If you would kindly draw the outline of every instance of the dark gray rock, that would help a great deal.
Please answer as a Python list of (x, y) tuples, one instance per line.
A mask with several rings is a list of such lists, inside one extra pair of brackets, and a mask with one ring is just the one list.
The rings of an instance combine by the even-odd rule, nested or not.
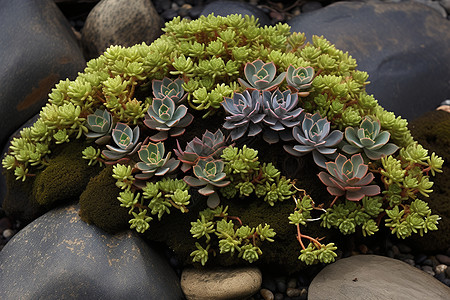
[(305, 32), (309, 40), (312, 35), (322, 35), (343, 51), (348, 51), (351, 56), (357, 60), (359, 70), (368, 71), (370, 84), (366, 88), (368, 93), (373, 95), (385, 109), (410, 120), (421, 115), (426, 111), (434, 110), (438, 105), (450, 95), (450, 23), (445, 20), (434, 10), (422, 4), (411, 2), (393, 3), (371, 2), (337, 2), (322, 9), (295, 17), (288, 22), (293, 31)]
[(262, 11), (255, 6), (248, 3), (243, 2), (231, 1), (215, 1), (206, 5), (200, 15), (208, 15), (213, 12), (215, 16), (226, 16), (232, 14), (237, 14), (253, 16), (259, 19), (259, 24), (262, 26), (267, 25), (271, 25), (271, 21), (269, 17)]
[(28, 119), (37, 113), (46, 102), (53, 86), (62, 79), (69, 78), (74, 79), (78, 72), (84, 68), (85, 62), (74, 35), (67, 21), (52, 0), (0, 0), (0, 65), (1, 69), (0, 78), (1, 85), (0, 94), (0, 149), (2, 149), (9, 136)]
[(129, 0), (102, 0), (92, 9), (87, 18), (84, 26), (82, 30), (82, 43), (87, 57), (92, 58), (99, 56), (107, 48), (112, 45), (121, 45), (127, 47), (140, 43), (145, 42), (149, 44), (163, 33), (161, 29), (163, 23), (161, 18), (158, 14), (151, 1), (147, 0), (134, 0), (131, 5)]
[(308, 300), (331, 299), (338, 300), (351, 299), (355, 300), (370, 299), (384, 300), (399, 299), (424, 299), (447, 300), (450, 293), (450, 288), (443, 284), (433, 277), (420, 270), (401, 261), (381, 256), (371, 255), (359, 255), (338, 260), (334, 263), (327, 266), (315, 277), (310, 286), (308, 292)]
[(114, 235), (110, 235), (93, 226), (87, 224), (80, 220), (77, 206), (71, 206), (51, 211), (32, 222), (13, 237), (0, 253), (0, 299), (162, 299), (183, 299), (179, 281), (174, 271), (162, 256), (148, 245), (134, 232), (129, 231)]

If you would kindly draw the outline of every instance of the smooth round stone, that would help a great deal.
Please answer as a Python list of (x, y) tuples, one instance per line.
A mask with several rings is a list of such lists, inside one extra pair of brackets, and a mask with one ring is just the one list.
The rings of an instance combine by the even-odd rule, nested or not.
[(446, 255), (440, 254), (438, 254), (435, 256), (437, 260), (441, 263), (446, 265), (450, 265), (450, 257)]
[(368, 72), (370, 84), (366, 86), (367, 94), (372, 94), (385, 109), (393, 112), (398, 116), (411, 120), (427, 111), (433, 110), (450, 95), (450, 85), (448, 79), (450, 75), (450, 23), (443, 20), (442, 16), (433, 9), (422, 4), (408, 1), (399, 3), (367, 2), (353, 2), (336, 2), (321, 9), (294, 17), (288, 23), (291, 27), (291, 32), (305, 32), (308, 40), (314, 35), (322, 35), (339, 49), (350, 54), (358, 63), (357, 69)]
[(85, 61), (76, 39), (67, 20), (52, 0), (0, 0), (0, 64), (1, 68), (0, 79), (1, 84), (0, 93), (0, 150), (5, 145), (9, 136), (32, 116), (36, 114), (47, 101), (51, 88), (58, 82), (67, 78), (74, 79), (85, 66)]
[(88, 57), (93, 58), (99, 55), (111, 45), (121, 45), (125, 47), (129, 47), (139, 43), (145, 42), (149, 44), (154, 40), (160, 36), (162, 32), (161, 28), (163, 24), (161, 17), (158, 14), (151, 1), (145, 0), (133, 0), (132, 4), (127, 0), (102, 0), (92, 9), (87, 18), (84, 26), (82, 30), (82, 41), (83, 47)]
[(248, 3), (235, 1), (220, 1), (214, 1), (206, 5), (201, 13), (201, 14), (206, 16), (212, 13), (216, 16), (226, 16), (232, 14), (237, 14), (253, 16), (258, 19), (261, 26), (267, 25), (271, 25), (271, 20), (263, 11), (259, 9), (255, 6)]
[(0, 299), (150, 299), (183, 299), (179, 281), (174, 271), (160, 253), (151, 248), (133, 231), (128, 231), (115, 235), (110, 235), (94, 226), (89, 225), (80, 220), (77, 206), (69, 206), (50, 211), (31, 223), (13, 237), (0, 253)]
[(258, 292), (261, 286), (262, 276), (259, 269), (252, 267), (244, 268), (216, 269), (195, 269), (191, 268), (183, 270), (181, 277), (181, 287), (185, 295), (188, 300), (208, 300), (213, 299), (217, 300), (226, 299), (245, 299)]
[(357, 255), (347, 258), (341, 259), (325, 267), (314, 279), (309, 287), (308, 296), (308, 300), (329, 299), (338, 300), (351, 299), (355, 300), (370, 299), (384, 300), (393, 299), (424, 299), (447, 300), (450, 293), (450, 288), (446, 286), (433, 277), (418, 269), (398, 260), (376, 255)]

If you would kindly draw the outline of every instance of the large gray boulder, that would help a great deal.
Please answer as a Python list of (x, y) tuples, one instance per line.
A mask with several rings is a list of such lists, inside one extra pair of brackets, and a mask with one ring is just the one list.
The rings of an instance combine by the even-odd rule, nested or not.
[(366, 88), (368, 93), (373, 95), (385, 109), (410, 120), (436, 108), (441, 102), (450, 96), (450, 22), (444, 18), (432, 8), (419, 3), (412, 2), (390, 3), (373, 1), (369, 2), (337, 2), (322, 9), (299, 15), (288, 22), (292, 32), (305, 32), (308, 39), (313, 35), (322, 35), (339, 49), (346, 51), (357, 60), (359, 70), (368, 71), (370, 84)]
[(403, 300), (420, 299), (449, 300), (450, 288), (445, 285), (430, 275), (404, 262), (394, 259), (381, 256), (371, 255), (358, 255), (347, 258), (338, 261), (325, 267), (312, 281), (308, 291), (308, 300), (345, 300), (349, 299), (356, 300)]
[(53, 86), (58, 82), (67, 78), (74, 79), (79, 71), (83, 70), (85, 62), (80, 48), (68, 22), (52, 0), (0, 0), (0, 80), (1, 84), (0, 93), (0, 149), (2, 149), (8, 138), (12, 133), (30, 118), (37, 113), (46, 102)]
[(0, 253), (0, 299), (162, 299), (183, 299), (178, 277), (165, 259), (157, 252), (139, 238), (135, 232), (128, 231), (115, 235), (110, 235), (93, 226), (87, 224), (80, 220), (77, 206), (71, 206), (51, 211), (32, 222), (13, 237)]

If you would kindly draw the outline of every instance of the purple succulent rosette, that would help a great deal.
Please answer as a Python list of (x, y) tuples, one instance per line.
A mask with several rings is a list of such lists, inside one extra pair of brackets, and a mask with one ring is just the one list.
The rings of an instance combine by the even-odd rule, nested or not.
[(319, 179), (327, 186), (327, 190), (331, 195), (336, 196), (331, 205), (335, 202), (338, 197), (345, 195), (346, 199), (350, 201), (360, 201), (365, 196), (374, 196), (379, 194), (381, 190), (378, 185), (369, 185), (374, 179), (373, 173), (368, 172), (368, 165), (364, 164), (361, 154), (355, 154), (348, 160), (344, 155), (339, 154), (334, 162), (326, 162), (326, 168), (328, 173), (321, 171), (318, 175)]
[(199, 159), (204, 159), (211, 158), (218, 159), (222, 153), (222, 151), (226, 146), (226, 140), (221, 130), (219, 129), (214, 133), (206, 130), (202, 137), (201, 141), (198, 137), (194, 137), (193, 141), (188, 142), (184, 151), (182, 150), (177, 139), (177, 149), (174, 149), (174, 152), (177, 157), (182, 163), (181, 170), (184, 172), (188, 171), (189, 169), (197, 163)]
[(327, 121), (326, 117), (322, 118), (318, 112), (313, 115), (306, 112), (300, 129), (298, 126), (293, 127), (292, 131), (294, 139), (300, 144), (296, 145), (284, 145), (285, 151), (294, 156), (302, 156), (312, 152), (314, 161), (317, 165), (325, 169), (326, 167), (327, 158), (334, 159), (337, 154), (337, 145), (343, 140), (343, 134), (340, 130), (335, 130), (330, 133), (331, 123)]
[(293, 94), (288, 90), (282, 92), (278, 89), (272, 93), (268, 91), (263, 91), (262, 95), (263, 99), (264, 112), (266, 116), (264, 117), (263, 122), (268, 125), (269, 130), (265, 130), (263, 136), (265, 141), (271, 144), (276, 143), (280, 140), (287, 141), (293, 140), (292, 130), (285, 130), (300, 124), (302, 116), (303, 108), (297, 107), (298, 101), (298, 94)]
[(248, 129), (248, 136), (254, 136), (262, 132), (262, 124), (261, 122), (265, 116), (262, 111), (262, 96), (258, 90), (253, 90), (250, 95), (248, 89), (241, 94), (239, 93), (234, 93), (233, 98), (224, 97), (224, 101), (221, 103), (223, 107), (230, 115), (226, 117), (223, 126), (226, 129), (231, 130), (231, 136), (232, 140), (236, 140), (244, 136)]

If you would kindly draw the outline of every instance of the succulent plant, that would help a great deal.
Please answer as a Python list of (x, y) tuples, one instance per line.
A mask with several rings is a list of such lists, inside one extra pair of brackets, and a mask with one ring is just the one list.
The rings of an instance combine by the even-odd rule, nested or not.
[(301, 129), (297, 126), (293, 127), (292, 131), (294, 139), (301, 145), (284, 145), (284, 149), (290, 154), (294, 156), (302, 156), (312, 151), (314, 162), (320, 167), (325, 168), (326, 157), (333, 159), (336, 157), (337, 149), (335, 146), (343, 140), (343, 134), (340, 130), (335, 130), (330, 133), (330, 122), (324, 117), (323, 119), (318, 112), (313, 115), (306, 113), (302, 122)]
[(306, 94), (302, 94), (305, 90), (310, 88), (314, 77), (314, 70), (312, 67), (308, 67), (304, 68), (305, 67), (296, 68), (291, 65), (287, 68), (286, 76), (286, 80), (289, 87), (295, 91), (300, 92), (302, 96), (306, 96), (310, 93), (306, 91)]
[(154, 143), (148, 142), (150, 143), (142, 145), (138, 153), (141, 162), (136, 163), (135, 167), (143, 172), (140, 174), (136, 174), (135, 178), (142, 180), (146, 180), (150, 178), (154, 175), (158, 176), (162, 176), (173, 171), (177, 168), (181, 161), (179, 161), (169, 157), (171, 156), (171, 151), (164, 158), (165, 150), (163, 142)]
[(161, 80), (153, 80), (152, 83), (153, 94), (155, 98), (162, 99), (165, 97), (168, 97), (173, 100), (175, 104), (181, 102), (187, 95), (182, 87), (183, 82), (184, 83), (183, 79), (179, 78), (172, 80), (166, 77)]
[(135, 153), (138, 149), (141, 144), (138, 141), (140, 133), (139, 126), (136, 126), (133, 130), (126, 124), (118, 122), (112, 132), (112, 136), (113, 140), (118, 147), (114, 147), (110, 145), (105, 146), (110, 150), (103, 150), (102, 152), (103, 156), (110, 160), (118, 160), (122, 158), (127, 155), (131, 155)]
[(318, 174), (319, 178), (327, 187), (327, 191), (332, 195), (336, 196), (336, 197), (332, 204), (333, 204), (337, 197), (345, 195), (346, 199), (350, 201), (359, 201), (365, 196), (374, 196), (380, 193), (380, 187), (377, 185), (368, 185), (373, 181), (374, 177), (373, 173), (368, 173), (368, 165), (364, 164), (361, 154), (355, 154), (348, 160), (344, 155), (339, 154), (334, 162), (326, 162), (326, 168), (328, 173), (322, 171)]
[(348, 143), (345, 143), (342, 148), (343, 151), (349, 154), (354, 154), (363, 150), (369, 159), (373, 160), (377, 160), (384, 156), (392, 155), (399, 147), (392, 143), (388, 143), (390, 136), (389, 132), (380, 130), (381, 125), (379, 120), (373, 120), (369, 117), (365, 117), (362, 121), (359, 128), (347, 127), (345, 131), (345, 137)]
[(149, 128), (160, 131), (159, 133), (152, 136), (149, 139), (155, 142), (167, 140), (170, 132), (170, 136), (174, 137), (182, 135), (185, 131), (185, 127), (189, 125), (193, 120), (193, 115), (187, 112), (187, 107), (183, 105), (176, 107), (175, 101), (167, 96), (161, 99), (157, 98), (153, 99), (152, 105), (147, 109), (148, 117), (147, 115), (143, 123)]
[(182, 179), (190, 186), (196, 187), (205, 186), (199, 190), (199, 193), (205, 196), (209, 196), (207, 201), (208, 207), (214, 208), (218, 206), (220, 202), (219, 196), (214, 189), (216, 187), (224, 187), (230, 184), (230, 181), (224, 180), (226, 175), (223, 171), (224, 166), (224, 162), (222, 160), (206, 159), (200, 159), (197, 163), (193, 168), (193, 172), (196, 177), (186, 176)]
[(279, 75), (275, 79), (276, 71), (276, 67), (273, 62), (265, 63), (259, 59), (251, 63), (247, 63), (244, 68), (244, 73), (248, 83), (240, 78), (238, 80), (240, 84), (249, 89), (264, 90), (272, 90), (276, 88), (284, 79), (286, 73), (284, 72)]
[(222, 151), (226, 146), (226, 142), (222, 132), (219, 128), (215, 133), (206, 130), (202, 137), (201, 141), (197, 136), (192, 141), (188, 142), (184, 151), (182, 150), (178, 141), (177, 142), (177, 148), (179, 149), (174, 149), (175, 154), (182, 163), (181, 170), (184, 172), (188, 171), (191, 167), (197, 163), (199, 159), (204, 159), (211, 158), (218, 159), (222, 153)]
[(86, 126), (90, 131), (85, 134), (87, 138), (96, 138), (96, 144), (106, 144), (111, 137), (110, 133), (111, 133), (113, 126), (113, 122), (111, 114), (107, 110), (97, 109), (94, 113), (87, 116), (86, 122)]
[(297, 107), (298, 101), (298, 94), (293, 94), (288, 90), (282, 92), (278, 89), (273, 92), (267, 91), (263, 91), (262, 95), (263, 107), (266, 116), (264, 117), (263, 122), (269, 125), (269, 130), (265, 130), (263, 137), (265, 141), (271, 144), (278, 142), (280, 138), (284, 141), (289, 141), (293, 139), (292, 134), (292, 130), (285, 130), (300, 124), (303, 110), (303, 108)]
[(262, 112), (262, 96), (258, 90), (253, 90), (251, 93), (247, 90), (242, 93), (234, 93), (233, 98), (224, 97), (222, 105), (227, 112), (232, 115), (226, 117), (223, 126), (226, 129), (231, 130), (231, 137), (233, 141), (244, 136), (248, 129), (248, 136), (254, 136), (262, 132), (262, 124), (261, 122), (265, 116)]

